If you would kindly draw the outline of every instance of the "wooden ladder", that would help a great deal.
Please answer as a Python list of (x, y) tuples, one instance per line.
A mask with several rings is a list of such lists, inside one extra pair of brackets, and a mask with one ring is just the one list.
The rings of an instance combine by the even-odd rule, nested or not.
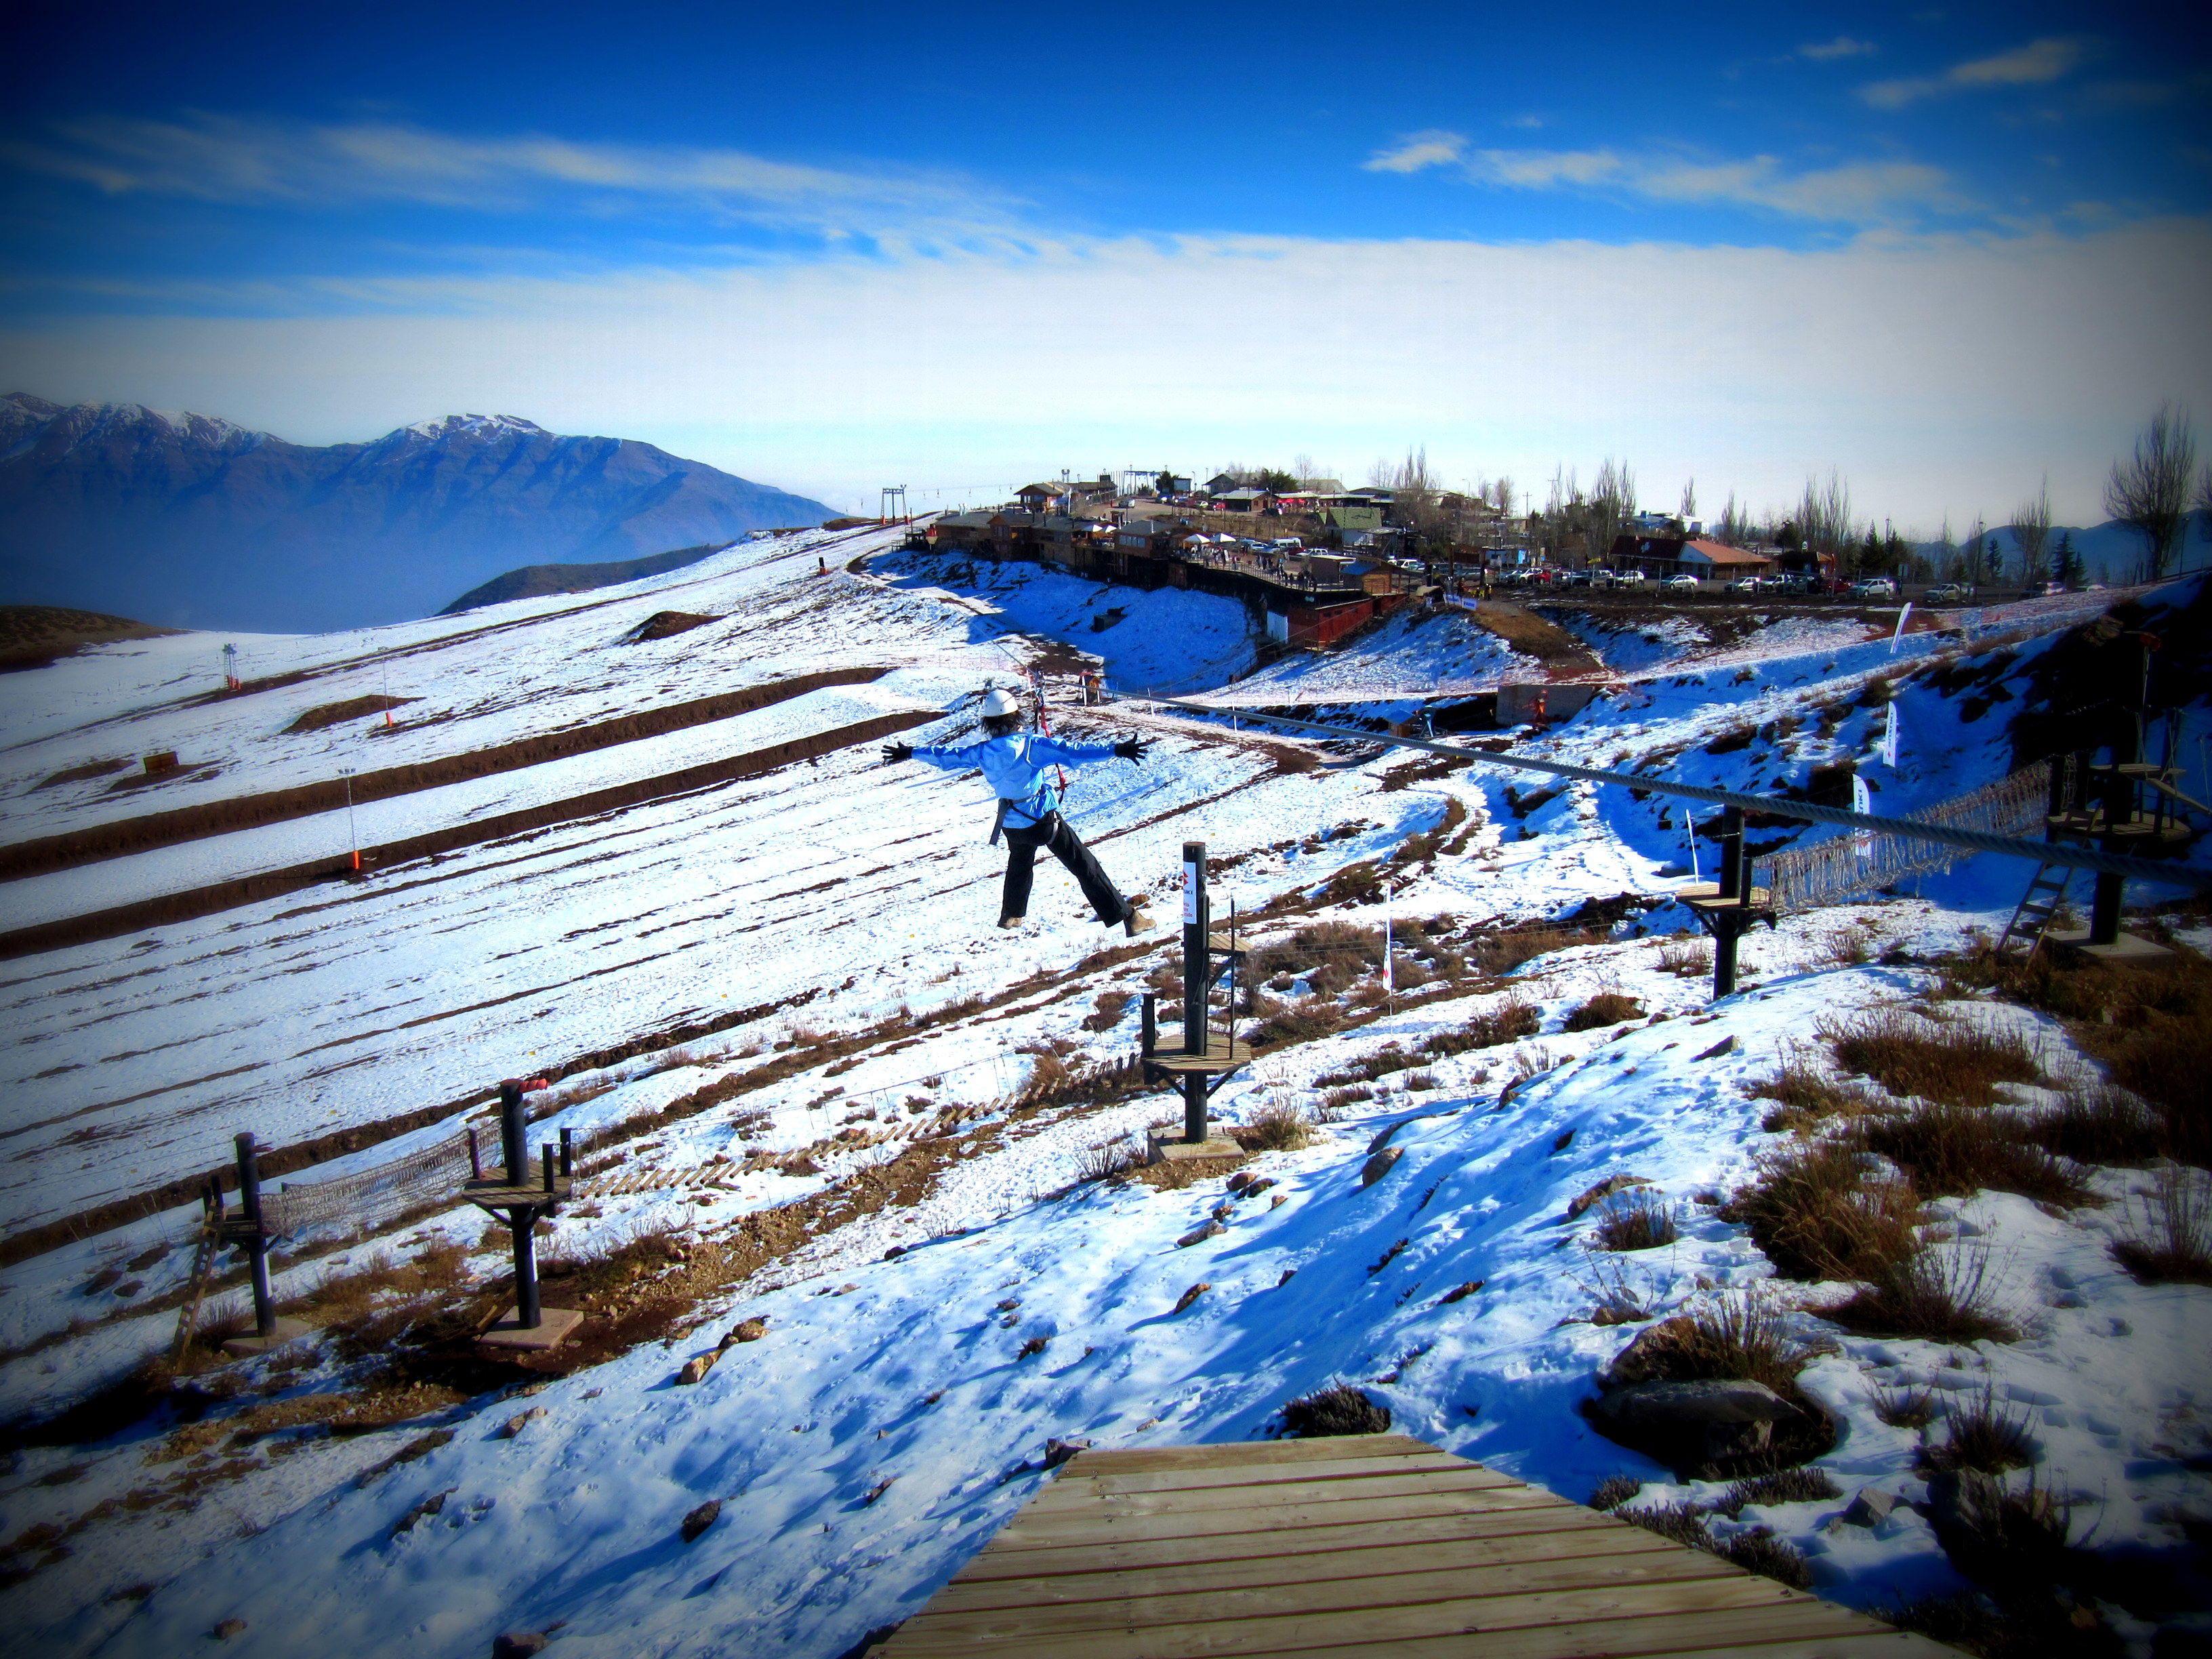
[(222, 1245), (220, 1197), (218, 1192), (216, 1203), (208, 1206), (198, 1242), (185, 1304), (181, 1306), (170, 1353), (172, 1368), (181, 1364), (197, 1328), (199, 1316)]
[(2039, 945), (2056, 911), (2062, 905), (2072, 872), (2068, 866), (2040, 865), (1996, 946), (1995, 954), (2001, 958), (2014, 952), (2029, 957)]

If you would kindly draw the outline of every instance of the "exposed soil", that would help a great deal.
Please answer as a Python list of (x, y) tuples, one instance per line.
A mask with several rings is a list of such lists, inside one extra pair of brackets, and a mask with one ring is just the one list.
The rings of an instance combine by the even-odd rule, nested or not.
[(62, 607), (32, 605), (0, 605), (0, 672), (44, 667), (87, 644), (158, 637), (180, 631), (143, 623), (131, 619)]
[(287, 733), (300, 733), (325, 729), (331, 726), (394, 709), (421, 699), (377, 695), (369, 695), (318, 706), (304, 712), (283, 729)]

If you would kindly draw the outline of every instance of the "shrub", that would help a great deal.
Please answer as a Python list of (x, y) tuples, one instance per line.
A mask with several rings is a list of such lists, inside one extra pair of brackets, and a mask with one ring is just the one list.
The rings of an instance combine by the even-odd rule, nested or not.
[(1141, 1157), (1124, 1142), (1113, 1142), (1088, 1149), (1077, 1159), (1075, 1179), (1079, 1183), (1120, 1181), (1127, 1178), (1144, 1164)]
[(1832, 1118), (1856, 1116), (1887, 1104), (1882, 1098), (1863, 1086), (1829, 1078), (1802, 1052), (1792, 1054), (1772, 1076), (1755, 1083), (1750, 1091), (1752, 1098), (1776, 1100), (1780, 1109), (1767, 1115), (1760, 1126), (1769, 1133), (1807, 1129)]
[(1736, 1193), (1721, 1212), (1723, 1218), (1744, 1226), (1783, 1277), (1804, 1281), (1869, 1279), (1911, 1256), (1917, 1248), (1918, 1202), (1911, 1189), (1901, 1182), (1868, 1176), (1862, 1153), (1844, 1142), (1824, 1141), (1796, 1146), (1760, 1158), (1756, 1180)]
[(1132, 993), (1120, 990), (1109, 990), (1101, 994), (1096, 1000), (1094, 1011), (1081, 1022), (1082, 1030), (1100, 1034), (1110, 1030), (1120, 1022), (1134, 997)]
[(1863, 1334), (1966, 1343), (1984, 1340), (2011, 1342), (2020, 1335), (2016, 1326), (1993, 1302), (1986, 1254), (1924, 1249), (1872, 1276), (1870, 1283), (1844, 1304), (1825, 1311), (1826, 1319)]
[(1795, 1393), (1795, 1379), (1814, 1352), (1787, 1339), (1777, 1309), (1764, 1298), (1745, 1293), (1723, 1296), (1688, 1314), (1673, 1316), (1639, 1338), (1613, 1365), (1607, 1380), (1623, 1385), (1648, 1381), (1753, 1380), (1787, 1395)]
[(2171, 1168), (2160, 1171), (2147, 1230), (2112, 1243), (2110, 1253), (2141, 1283), (2150, 1284), (2172, 1282), (2212, 1285), (2212, 1196), (2208, 1195), (2208, 1182), (2187, 1169)]
[(1615, 1251), (1636, 1251), (1675, 1243), (1679, 1235), (1672, 1206), (1648, 1190), (1638, 1189), (1607, 1199), (1601, 1206), (1595, 1234), (1600, 1249)]
[(1393, 1418), (1388, 1407), (1373, 1401), (1362, 1390), (1340, 1383), (1293, 1400), (1284, 1407), (1282, 1413), (1286, 1432), (1300, 1437), (1358, 1435), (1387, 1431)]
[(1662, 946), (1657, 964), (1659, 970), (1686, 978), (1705, 976), (1713, 970), (1711, 944), (1701, 936), (1686, 935), (1668, 941)]
[(1900, 1388), (1881, 1391), (1876, 1397), (1875, 1412), (1880, 1419), (1890, 1426), (1918, 1430), (1926, 1428), (1934, 1419), (1936, 1412), (1934, 1391), (1923, 1388)]
[(2160, 1118), (2124, 1091), (2105, 1085), (2069, 1091), (2058, 1107), (2027, 1123), (2024, 1132), (2027, 1139), (2048, 1152), (2084, 1164), (2108, 1165), (2139, 1164), (2161, 1154), (2167, 1142)]
[(1372, 1100), (1376, 1097), (1375, 1091), (1363, 1084), (1333, 1089), (1322, 1096), (1316, 1115), (1318, 1121), (1324, 1122), (1334, 1121), (1352, 1105)]
[(2052, 1583), (2063, 1574), (2072, 1529), (2070, 1509), (2048, 1487), (2032, 1478), (2022, 1486), (2009, 1486), (1988, 1475), (1971, 1471), (1950, 1478), (1957, 1481), (1957, 1501), (1939, 1521), (1938, 1534), (1954, 1564), (1964, 1575), (1993, 1589), (2001, 1601), (2047, 1598)]
[(1643, 1004), (1620, 992), (1601, 992), (1588, 999), (1566, 1016), (1563, 1029), (1569, 1031), (1580, 1031), (1618, 1024), (1644, 1016)]
[(1679, 1544), (1715, 1553), (1717, 1550), (1705, 1526), (1701, 1510), (1693, 1504), (1680, 1501), (1647, 1508), (1617, 1508), (1613, 1511), (1619, 1518)]
[(1279, 1010), (1253, 1030), (1249, 1040), (1255, 1053), (1317, 1040), (1341, 1030), (1350, 1019), (1346, 1011), (1330, 996), (1314, 994), (1303, 997)]
[(1761, 1527), (1735, 1535), (1718, 1546), (1716, 1553), (1745, 1570), (1771, 1578), (1797, 1590), (1809, 1590), (1813, 1578), (1804, 1556), (1792, 1545), (1774, 1536), (1770, 1529)]
[(1311, 1144), (1311, 1120), (1296, 1108), (1279, 1103), (1267, 1105), (1243, 1125), (1231, 1127), (1229, 1133), (1247, 1152), (1297, 1150)]
[(1946, 1413), (1946, 1440), (1924, 1448), (1921, 1461), (1927, 1469), (1939, 1471), (1973, 1470), (1990, 1475), (2030, 1466), (2033, 1461), (2026, 1415), (2013, 1415), (1997, 1404), (1992, 1389), (1987, 1389), (1970, 1404)]
[(1952, 1105), (1986, 1107), (1993, 1103), (1996, 1083), (2041, 1081), (2044, 1073), (2019, 1037), (1985, 1031), (1963, 1021), (1939, 1024), (1896, 1009), (1881, 1009), (1842, 1025), (1823, 1027), (1821, 1031), (1845, 1069), (1867, 1075), (1899, 1097), (1913, 1096)]

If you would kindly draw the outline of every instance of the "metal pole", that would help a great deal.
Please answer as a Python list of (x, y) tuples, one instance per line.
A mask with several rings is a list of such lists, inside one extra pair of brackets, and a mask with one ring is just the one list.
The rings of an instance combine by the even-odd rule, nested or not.
[(1157, 1028), (1156, 994), (1151, 992), (1143, 993), (1141, 1006), (1141, 1053), (1148, 1058), (1154, 1053), (1157, 1046)]
[(574, 1132), (573, 1128), (562, 1127), (559, 1133), (560, 1152), (559, 1166), (561, 1175), (565, 1177), (573, 1176), (574, 1148), (573, 1142)]
[(257, 1146), (253, 1134), (247, 1133), (237, 1134), (234, 1143), (242, 1211), (253, 1230), (247, 1239), (257, 1335), (264, 1340), (274, 1334), (275, 1319), (267, 1267), (267, 1236), (263, 1223)]
[(550, 1142), (541, 1146), (543, 1182), (544, 1190), (550, 1194), (556, 1191), (556, 1155), (555, 1146)]
[[(1184, 1052), (1190, 1056), (1203, 1055), (1206, 1048), (1206, 1024), (1209, 907), (1206, 889), (1206, 844), (1191, 842), (1183, 844), (1184, 887)], [(1184, 1141), (1200, 1144), (1206, 1139), (1206, 1085), (1204, 1073), (1186, 1073), (1182, 1079), (1185, 1107)]]
[(508, 1079), (500, 1083), (503, 1162), (507, 1186), (519, 1188), (528, 1181), (528, 1162), (525, 1138), (522, 1085), (519, 1080)]
[(477, 1129), (472, 1126), (465, 1130), (471, 1173), (471, 1180), (480, 1182), (483, 1178), (483, 1169), (481, 1154)]
[(1741, 809), (1731, 806), (1724, 809), (1722, 817), (1718, 896), (1725, 901), (1742, 897), (1741, 884), (1743, 817)]
[(528, 1207), (516, 1207), (507, 1212), (513, 1238), (518, 1326), (524, 1329), (537, 1329), (542, 1322), (534, 1255), (533, 1228), (535, 1212)]

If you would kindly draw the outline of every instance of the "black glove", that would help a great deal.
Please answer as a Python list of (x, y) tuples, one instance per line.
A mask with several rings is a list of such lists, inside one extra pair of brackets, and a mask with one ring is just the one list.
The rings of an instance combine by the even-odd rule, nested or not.
[(1141, 760), (1152, 740), (1132, 737), (1121, 740), (1115, 744), (1113, 752), (1119, 757), (1133, 762)]
[(910, 759), (914, 752), (912, 745), (896, 742), (883, 745), (881, 751), (884, 763), (896, 763)]

